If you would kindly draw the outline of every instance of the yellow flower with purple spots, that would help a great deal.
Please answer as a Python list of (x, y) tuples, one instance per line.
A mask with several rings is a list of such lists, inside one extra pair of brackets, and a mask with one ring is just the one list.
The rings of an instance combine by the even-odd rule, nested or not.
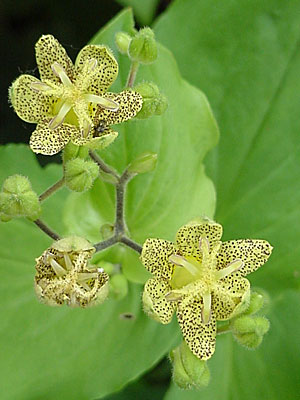
[(151, 317), (164, 324), (169, 323), (175, 311), (184, 338), (191, 351), (200, 359), (207, 360), (214, 354), (217, 329), (216, 321), (228, 320), (242, 311), (249, 300), (250, 292), (250, 282), (244, 277), (262, 266), (268, 259), (273, 248), (266, 240), (234, 240), (221, 242), (222, 226), (212, 221), (206, 221), (200, 224), (190, 224), (184, 226), (177, 232), (176, 243), (159, 239), (147, 239), (143, 246), (141, 260), (145, 266), (154, 276), (146, 282), (143, 295), (144, 309)]
[(15, 80), (10, 89), (10, 100), (17, 115), (24, 121), (37, 124), (36, 130), (32, 134), (30, 140), (30, 147), (36, 153), (52, 155), (63, 149), (70, 140), (77, 146), (86, 145), (92, 148), (103, 148), (110, 144), (119, 134), (109, 127), (133, 118), (140, 110), (142, 106), (142, 96), (136, 92), (128, 90), (117, 93), (106, 92), (118, 75), (118, 65), (110, 50), (106, 46), (94, 45), (87, 45), (79, 52), (74, 66), (64, 49), (52, 35), (44, 35), (38, 41), (35, 47), (37, 63), (40, 75), (40, 80), (33, 76), (25, 74)]

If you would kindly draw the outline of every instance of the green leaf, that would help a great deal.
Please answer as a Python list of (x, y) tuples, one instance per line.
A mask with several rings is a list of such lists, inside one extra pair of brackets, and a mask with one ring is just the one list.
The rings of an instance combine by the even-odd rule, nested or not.
[[(175, 322), (165, 327), (147, 318), (142, 311), (140, 302), (142, 286), (130, 284), (129, 295), (122, 301), (107, 300), (103, 305), (89, 309), (54, 308), (39, 304), (34, 293), (33, 277), (35, 272), (34, 260), (53, 242), (32, 223), (22, 218), (5, 223), (1, 223), (0, 230), (1, 276), (0, 286), (1, 298), (1, 327), (0, 334), (1, 350), (0, 373), (1, 400), (17, 399), (32, 400), (36, 399), (51, 400), (61, 398), (65, 400), (88, 400), (103, 396), (119, 389), (155, 364), (178, 341), (178, 330)], [(24, 145), (0, 147), (0, 181), (17, 172), (30, 177), (34, 188), (39, 192), (52, 184), (60, 177), (61, 167), (57, 165), (50, 165), (44, 169), (39, 166), (33, 153)], [(57, 214), (47, 214), (49, 223), (56, 227), (60, 233), (61, 210), (65, 194), (62, 190), (46, 201)], [(136, 318), (127, 320), (120, 318), (122, 313), (132, 313)]]
[[(225, 239), (242, 238), (264, 238), (270, 241), (274, 247), (273, 255), (266, 266), (253, 275), (253, 282), (270, 290), (276, 292), (288, 287), (299, 287), (299, 276), (296, 272), (300, 257), (299, 237), (300, 199), (300, 121), (298, 114), (300, 99), (300, 82), (299, 78), (300, 60), (299, 46), (300, 30), (300, 3), (296, 1), (267, 0), (263, 2), (256, 0), (227, 1), (219, 0), (208, 2), (204, 0), (176, 0), (159, 20), (155, 27), (156, 37), (173, 51), (183, 75), (207, 94), (219, 122), (221, 134), (220, 144), (209, 158), (209, 171), (217, 187), (218, 199), (216, 218), (224, 227)], [(182, 24), (183, 20), (190, 23)]]
[(152, 23), (159, 1), (160, 0), (142, 0), (144, 1), (138, 0), (117, 0), (117, 2), (124, 6), (128, 6), (132, 7), (135, 16), (139, 24), (143, 26), (144, 25), (149, 25)]
[(208, 364), (211, 371), (211, 382), (208, 387), (200, 391), (182, 391), (173, 384), (164, 398), (166, 400), (209, 400), (213, 399), (224, 400), (240, 400), (267, 399), (278, 400), (282, 399), (294, 400), (299, 398), (300, 385), (299, 376), (299, 353), (300, 317), (299, 311), (300, 305), (300, 295), (294, 291), (286, 291), (285, 296), (281, 295), (274, 299), (270, 312), (271, 328), (258, 350), (250, 351), (241, 347), (235, 342), (229, 333), (218, 338), (216, 352)]
[[(138, 74), (137, 83), (144, 80), (156, 82), (161, 92), (168, 98), (169, 106), (166, 112), (161, 116), (155, 116), (146, 120), (131, 121), (118, 126), (119, 136), (113, 145), (101, 152), (101, 158), (121, 171), (141, 154), (147, 152), (158, 153), (156, 171), (138, 176), (129, 183), (127, 191), (126, 208), (126, 217), (130, 233), (133, 239), (142, 244), (147, 237), (156, 237), (173, 240), (179, 227), (191, 220), (202, 215), (213, 217), (215, 204), (215, 194), (213, 184), (206, 176), (202, 162), (207, 152), (216, 144), (218, 137), (218, 130), (207, 100), (203, 93), (182, 79), (172, 54), (165, 47), (159, 46), (159, 58), (152, 66), (141, 66)], [(101, 224), (114, 222), (114, 188), (111, 184), (99, 182), (92, 191), (84, 196), (71, 196), (66, 206), (65, 221), (72, 231), (86, 233), (92, 241), (100, 241), (99, 228)], [(93, 43), (103, 43), (116, 50), (113, 40), (115, 33), (120, 30), (129, 32), (133, 25), (131, 10), (125, 10), (92, 39)], [(143, 283), (149, 277), (133, 250), (122, 249), (122, 267), (127, 278), (135, 282)], [(129, 68), (129, 59), (115, 52), (119, 62), (120, 76), (112, 89), (119, 92), (125, 85)], [(104, 253), (103, 257), (110, 261), (110, 255)]]

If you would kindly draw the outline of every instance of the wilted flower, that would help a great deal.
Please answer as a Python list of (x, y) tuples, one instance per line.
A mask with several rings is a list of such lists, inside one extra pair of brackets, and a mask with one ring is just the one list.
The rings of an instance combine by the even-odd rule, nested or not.
[(242, 311), (250, 297), (250, 282), (244, 277), (257, 269), (265, 263), (271, 254), (272, 248), (268, 242), (263, 240), (234, 240), (221, 242), (222, 226), (214, 222), (208, 220), (200, 224), (192, 224), (183, 226), (177, 233), (176, 244), (166, 240), (156, 239), (147, 239), (143, 246), (141, 257), (143, 264), (155, 276), (146, 282), (143, 296), (144, 308), (153, 318), (164, 324), (170, 323), (175, 309), (177, 313), (177, 318), (184, 338), (191, 351), (199, 358), (205, 360), (210, 358), (215, 351), (216, 331), (216, 320), (228, 320)]
[(36, 293), (40, 301), (48, 305), (55, 306), (66, 304), (72, 307), (86, 307), (102, 303), (108, 295), (108, 275), (100, 268), (89, 268), (88, 262), (95, 250), (88, 241), (82, 238), (74, 236), (54, 242), (40, 257), (36, 259), (36, 266), (35, 285)]
[(22, 75), (14, 81), (10, 90), (10, 99), (13, 107), (20, 118), (26, 122), (37, 123), (37, 128), (32, 134), (30, 140), (30, 147), (36, 153), (52, 155), (60, 151), (70, 141), (79, 146), (88, 144), (90, 147), (99, 148), (105, 147), (117, 137), (117, 133), (112, 130), (109, 126), (133, 118), (142, 106), (142, 98), (138, 93), (128, 90), (118, 94), (106, 92), (116, 78), (118, 73), (118, 65), (110, 50), (106, 46), (92, 45), (87, 45), (78, 54), (75, 65), (73, 65), (65, 50), (52, 35), (43, 35), (35, 45), (37, 63), (41, 80), (29, 75)]

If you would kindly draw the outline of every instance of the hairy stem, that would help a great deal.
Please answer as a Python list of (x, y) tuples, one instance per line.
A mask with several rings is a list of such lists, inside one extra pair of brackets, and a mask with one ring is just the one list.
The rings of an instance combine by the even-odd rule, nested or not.
[(106, 173), (109, 174), (113, 175), (118, 181), (120, 178), (117, 172), (104, 162), (94, 151), (90, 150), (89, 153), (90, 157), (96, 162), (101, 170)]
[(135, 61), (134, 60), (131, 64), (131, 65), (127, 81), (126, 86), (127, 87), (133, 87), (137, 73), (139, 66), (139, 62)]
[(117, 237), (114, 234), (114, 236), (108, 239), (98, 243), (94, 245), (96, 252), (98, 252), (105, 249), (110, 247), (117, 243), (118, 241)]
[(121, 239), (121, 242), (137, 252), (137, 253), (141, 254), (142, 250), (142, 246), (141, 246), (137, 243), (125, 236), (124, 235)]
[(118, 183), (116, 185), (116, 205), (115, 228), (115, 233), (117, 236), (121, 236), (125, 233), (126, 229), (126, 225), (124, 211), (124, 203), (126, 186), (129, 180), (131, 179), (132, 175), (130, 175), (125, 169), (125, 171), (120, 178)]
[(51, 229), (43, 222), (39, 219), (37, 219), (33, 221), (40, 229), (50, 237), (55, 240), (59, 240), (60, 238), (61, 237), (57, 234)]
[(45, 200), (46, 198), (50, 196), (64, 185), (65, 181), (64, 182), (64, 177), (63, 177), (53, 185), (43, 192), (39, 197), (39, 201), (41, 202)]

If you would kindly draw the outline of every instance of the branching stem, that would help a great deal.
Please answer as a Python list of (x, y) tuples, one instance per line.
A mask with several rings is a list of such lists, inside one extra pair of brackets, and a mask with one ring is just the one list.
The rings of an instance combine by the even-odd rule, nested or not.
[(39, 197), (39, 201), (41, 202), (43, 201), (50, 196), (64, 185), (65, 181), (63, 176), (61, 179), (57, 181), (57, 182), (42, 193)]
[(50, 237), (55, 240), (59, 240), (60, 238), (61, 237), (57, 234), (43, 222), (39, 219), (37, 219), (33, 221), (40, 229)]
[(106, 173), (109, 174), (113, 175), (118, 181), (120, 178), (119, 174), (112, 168), (103, 161), (94, 151), (90, 150), (89, 153), (90, 157), (96, 162), (101, 170)]

